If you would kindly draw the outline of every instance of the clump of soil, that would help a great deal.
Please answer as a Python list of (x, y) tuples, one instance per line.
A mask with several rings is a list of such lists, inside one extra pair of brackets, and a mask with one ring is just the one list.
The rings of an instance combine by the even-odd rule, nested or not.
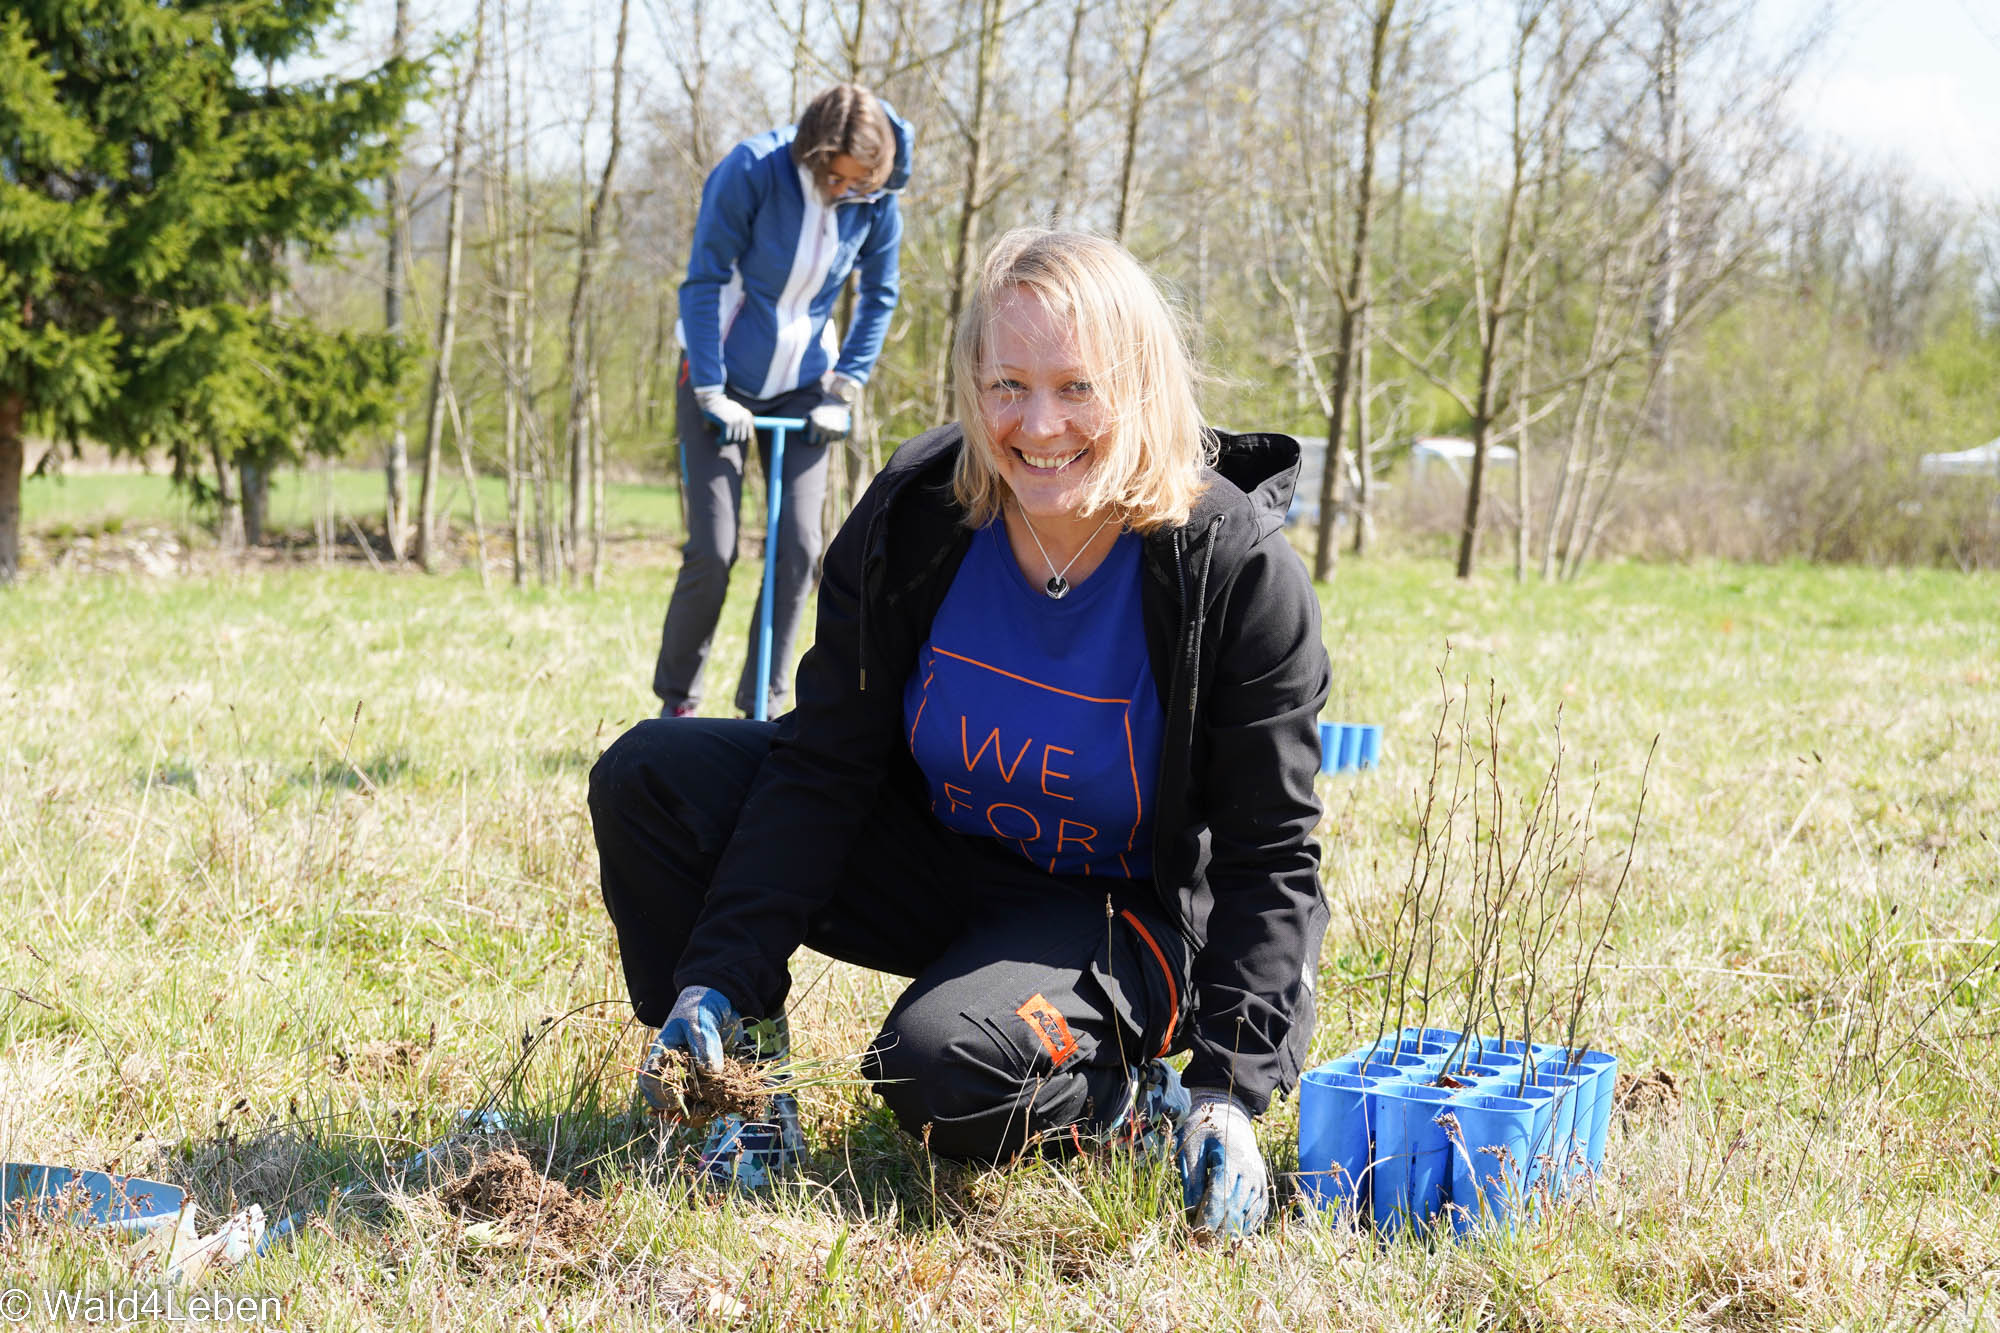
[(585, 1196), (539, 1173), (520, 1151), (507, 1147), (477, 1159), (467, 1174), (444, 1185), (438, 1197), (454, 1214), (499, 1224), (525, 1241), (532, 1238), (551, 1248), (574, 1250), (586, 1241), (600, 1220), (600, 1208)]
[(678, 1100), (678, 1108), (667, 1113), (696, 1127), (723, 1115), (736, 1114), (752, 1120), (761, 1115), (763, 1102), (775, 1090), (767, 1083), (767, 1071), (749, 1062), (726, 1056), (719, 1071), (711, 1073), (694, 1064), (685, 1052), (675, 1049), (655, 1049), (644, 1069)]
[(1674, 1075), (1663, 1067), (1644, 1075), (1622, 1073), (1618, 1075), (1615, 1099), (1619, 1110), (1631, 1118), (1670, 1117), (1678, 1113), (1684, 1097)]
[(378, 1040), (366, 1042), (351, 1050), (335, 1050), (332, 1055), (334, 1073), (344, 1073), (353, 1068), (364, 1074), (378, 1075), (393, 1071), (405, 1071), (418, 1067), (430, 1050), (429, 1044), (410, 1040), (395, 1041)]

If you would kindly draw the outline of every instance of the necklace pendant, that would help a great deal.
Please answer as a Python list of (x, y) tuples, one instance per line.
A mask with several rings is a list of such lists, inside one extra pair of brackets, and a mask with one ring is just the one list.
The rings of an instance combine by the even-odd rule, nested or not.
[(1045, 592), (1049, 598), (1059, 600), (1067, 596), (1071, 587), (1061, 573), (1050, 576), (1045, 585)]

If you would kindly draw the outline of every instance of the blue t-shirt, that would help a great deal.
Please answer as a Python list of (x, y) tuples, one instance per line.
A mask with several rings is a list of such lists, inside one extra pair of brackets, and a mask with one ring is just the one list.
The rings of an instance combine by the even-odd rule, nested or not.
[(904, 693), (904, 719), (912, 754), (925, 776), (936, 818), (957, 832), (999, 839), (1051, 874), (1149, 878), (1153, 793), (1165, 725), (1144, 638), (1141, 601), (1140, 538), (1122, 533), (1107, 558), (1063, 600), (1051, 599), (1020, 570), (999, 519), (977, 533), (938, 612)]

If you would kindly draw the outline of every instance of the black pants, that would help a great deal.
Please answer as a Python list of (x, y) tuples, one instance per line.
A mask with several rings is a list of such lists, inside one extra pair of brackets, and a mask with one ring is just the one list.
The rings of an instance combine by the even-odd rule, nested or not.
[[(958, 835), (900, 796), (885, 794), (859, 835), (832, 897), (811, 923), (805, 944), (837, 959), (912, 979), (864, 1056), (863, 1070), (904, 1128), (948, 1158), (995, 1162), (1028, 1144), (1106, 1129), (1125, 1101), (1132, 1067), (1183, 1046), (1188, 950), (1142, 882), (1048, 876), (996, 841)], [(773, 724), (721, 719), (652, 719), (639, 724), (608, 748), (591, 774), (590, 804), (606, 903), (618, 936), (624, 974), (638, 1017), (650, 1026), (663, 1023), (678, 992), (673, 974), (703, 906), (712, 876), (775, 729)], [(728, 997), (746, 1017), (769, 1016), (784, 1005), (780, 995)]]

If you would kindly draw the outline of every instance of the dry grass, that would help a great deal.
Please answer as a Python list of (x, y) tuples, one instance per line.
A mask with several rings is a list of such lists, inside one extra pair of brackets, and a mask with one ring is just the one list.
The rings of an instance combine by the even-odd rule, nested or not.
[[(970, 1172), (932, 1162), (855, 1083), (853, 1065), (895, 994), (895, 979), (802, 957), (792, 1016), (811, 1157), (800, 1177), (763, 1201), (714, 1192), (684, 1170), (693, 1143), (639, 1111), (629, 1089), (646, 1037), (631, 1023), (597, 889), (582, 783), (597, 752), (637, 717), (669, 571), (654, 563), (617, 569), (600, 593), (482, 593), (473, 581), (273, 567), (184, 575), (37, 575), (0, 602), (0, 1006), (0, 1155), (157, 1175), (190, 1187), (208, 1225), (248, 1202), (311, 1219), (239, 1283), (283, 1295), (294, 1327), (1353, 1329), (1975, 1328), (1995, 1323), (2000, 1139), (1992, 1124), (2000, 885), (2000, 592), (1989, 579), (1846, 571), (1618, 568), (1562, 590), (1453, 584), (1437, 566), (1347, 565), (1326, 603), (1339, 717), (1386, 724), (1384, 767), (1325, 785), (1325, 880), (1335, 919), (1322, 965), (1320, 1053), (1330, 1055), (1371, 1035), (1444, 641), (1464, 675), (1498, 680), (1518, 721), (1516, 784), (1537, 772), (1558, 703), (1573, 771), (1603, 770), (1604, 827), (1619, 827), (1651, 735), (1662, 734), (1641, 843), (1587, 1040), (1620, 1054), (1625, 1075), (1605, 1179), (1542, 1227), (1459, 1246), (1390, 1245), (1291, 1211), (1241, 1246), (1198, 1244), (1180, 1221), (1172, 1172), (1119, 1156)], [(132, 1280), (124, 1244), (64, 1226), (0, 1233), (0, 1278), (102, 1286)], [(1262, 1124), (1274, 1168), (1292, 1163), (1293, 1111), (1282, 1103)], [(719, 682), (743, 650), (741, 600), (717, 652)], [(506, 1134), (467, 1134), (458, 1113), (492, 1107)], [(452, 1148), (407, 1170), (412, 1155), (450, 1135)]]

